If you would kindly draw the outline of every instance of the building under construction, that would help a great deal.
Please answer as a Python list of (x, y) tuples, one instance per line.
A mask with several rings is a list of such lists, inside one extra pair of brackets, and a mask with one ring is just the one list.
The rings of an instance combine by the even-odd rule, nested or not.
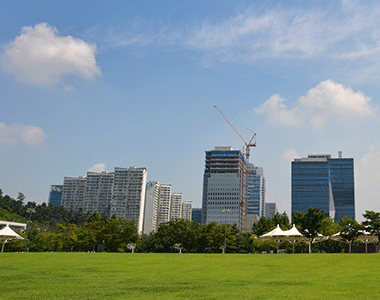
[(213, 222), (221, 224), (227, 223), (230, 224), (236, 224), (241, 230), (243, 227), (244, 219), (242, 207), (244, 205), (245, 185), (245, 176), (246, 160), (241, 150), (234, 150), (230, 147), (216, 147), (215, 150), (206, 151), (203, 187), (202, 212), (202, 224), (207, 224)]

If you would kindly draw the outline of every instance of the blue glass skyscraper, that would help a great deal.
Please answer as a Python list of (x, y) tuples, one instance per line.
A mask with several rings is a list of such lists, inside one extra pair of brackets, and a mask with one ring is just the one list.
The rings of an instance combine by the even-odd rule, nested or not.
[(265, 207), (266, 187), (266, 183), (264, 175), (263, 168), (252, 165), (254, 164), (249, 164), (248, 190), (248, 215), (255, 215), (259, 217), (265, 216)]
[(306, 212), (311, 207), (315, 207), (325, 211), (326, 217), (330, 216), (336, 221), (340, 221), (346, 216), (355, 219), (354, 167), (354, 163), (352, 158), (342, 158), (341, 151), (338, 158), (332, 158), (331, 155), (310, 155), (306, 158), (295, 159), (292, 163), (292, 216), (296, 212)]
[(63, 185), (51, 185), (51, 188), (49, 193), (49, 197), (48, 204), (56, 207), (61, 206), (62, 195)]

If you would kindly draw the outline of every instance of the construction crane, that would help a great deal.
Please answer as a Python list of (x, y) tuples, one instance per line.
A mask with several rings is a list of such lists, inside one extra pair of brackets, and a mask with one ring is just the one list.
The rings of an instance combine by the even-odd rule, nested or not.
[(232, 124), (220, 109), (216, 106), (214, 106), (224, 118), (232, 128), (243, 141), (245, 145), (245, 151), (243, 150), (246, 160), (246, 165), (244, 171), (244, 191), (243, 200), (240, 204), (240, 210), (241, 218), (243, 221), (242, 231), (246, 232), (249, 231), (248, 226), (248, 189), (249, 169), (250, 147), (256, 147), (256, 141), (254, 141), (254, 139), (256, 135), (256, 133), (255, 132), (253, 136), (248, 143)]

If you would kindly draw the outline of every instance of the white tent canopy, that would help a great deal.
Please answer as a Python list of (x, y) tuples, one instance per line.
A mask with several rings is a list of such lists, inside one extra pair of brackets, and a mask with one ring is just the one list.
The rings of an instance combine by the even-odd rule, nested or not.
[(303, 236), (293, 224), (293, 226), (290, 230), (284, 231), (280, 228), (279, 224), (277, 224), (277, 227), (271, 231), (261, 236), (258, 238), (264, 241), (273, 241), (276, 243), (277, 247), (277, 254), (278, 252), (279, 244), (284, 241), (288, 241), (292, 243), (293, 245), (293, 254), (294, 252), (294, 247), (295, 243), (303, 240), (304, 238)]
[[(374, 244), (378, 243), (378, 239), (377, 236), (372, 235), (370, 232), (363, 230), (359, 230), (360, 235), (356, 238), (355, 237), (355, 241), (358, 241), (365, 244), (365, 253), (369, 252), (368, 251), (368, 244)], [(341, 232), (337, 232), (339, 233), (333, 234), (334, 235), (330, 236), (330, 239), (340, 242), (347, 243), (349, 246), (349, 251), (351, 254), (351, 243), (349, 243), (343, 239), (341, 237)]]
[(326, 239), (323, 235), (318, 233), (318, 236), (314, 238), (311, 240), (307, 238), (298, 231), (294, 224), (292, 228), (286, 231), (283, 231), (277, 223), (277, 227), (271, 231), (257, 238), (261, 239), (259, 240), (268, 241), (273, 241), (276, 243), (277, 247), (277, 252), (278, 250), (279, 244), (284, 241), (288, 241), (292, 243), (293, 245), (293, 254), (294, 252), (294, 247), (295, 243), (303, 241), (306, 241), (309, 245), (309, 253), (311, 253), (311, 244), (314, 243), (322, 241)]
[(295, 224), (292, 225), (294, 226), (290, 229), (286, 231), (284, 231), (284, 234), (287, 236), (291, 237), (295, 237), (299, 236), (301, 237), (303, 236), (298, 230), (295, 226)]
[(277, 227), (271, 231), (259, 237), (270, 237), (281, 236), (285, 236), (285, 231), (283, 231), (280, 227), (278, 223), (277, 226)]
[(294, 248), (296, 243), (301, 241), (305, 239), (304, 237), (298, 230), (295, 226), (295, 224), (293, 224), (292, 228), (286, 231), (284, 231), (284, 234), (288, 237), (285, 239), (291, 243), (293, 247), (292, 252), (294, 255)]
[(0, 243), (1, 241), (3, 245), (2, 246), (1, 252), (3, 252), (5, 243), (15, 239), (25, 239), (19, 235), (10, 228), (7, 223), (7, 225), (4, 228), (0, 230)]

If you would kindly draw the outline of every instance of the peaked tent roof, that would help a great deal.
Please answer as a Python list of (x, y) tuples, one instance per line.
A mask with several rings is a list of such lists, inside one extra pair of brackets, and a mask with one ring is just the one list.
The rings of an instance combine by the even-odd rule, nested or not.
[(0, 231), (0, 237), (10, 238), (23, 239), (25, 239), (19, 235), (14, 231), (7, 225), (2, 229)]
[(295, 226), (295, 224), (293, 224), (293, 226), (290, 230), (284, 231), (284, 234), (287, 236), (303, 236), (298, 230)]
[(283, 231), (280, 227), (278, 223), (277, 226), (277, 227), (271, 231), (267, 233), (262, 235), (261, 237), (265, 237), (278, 236), (286, 236), (285, 231)]

